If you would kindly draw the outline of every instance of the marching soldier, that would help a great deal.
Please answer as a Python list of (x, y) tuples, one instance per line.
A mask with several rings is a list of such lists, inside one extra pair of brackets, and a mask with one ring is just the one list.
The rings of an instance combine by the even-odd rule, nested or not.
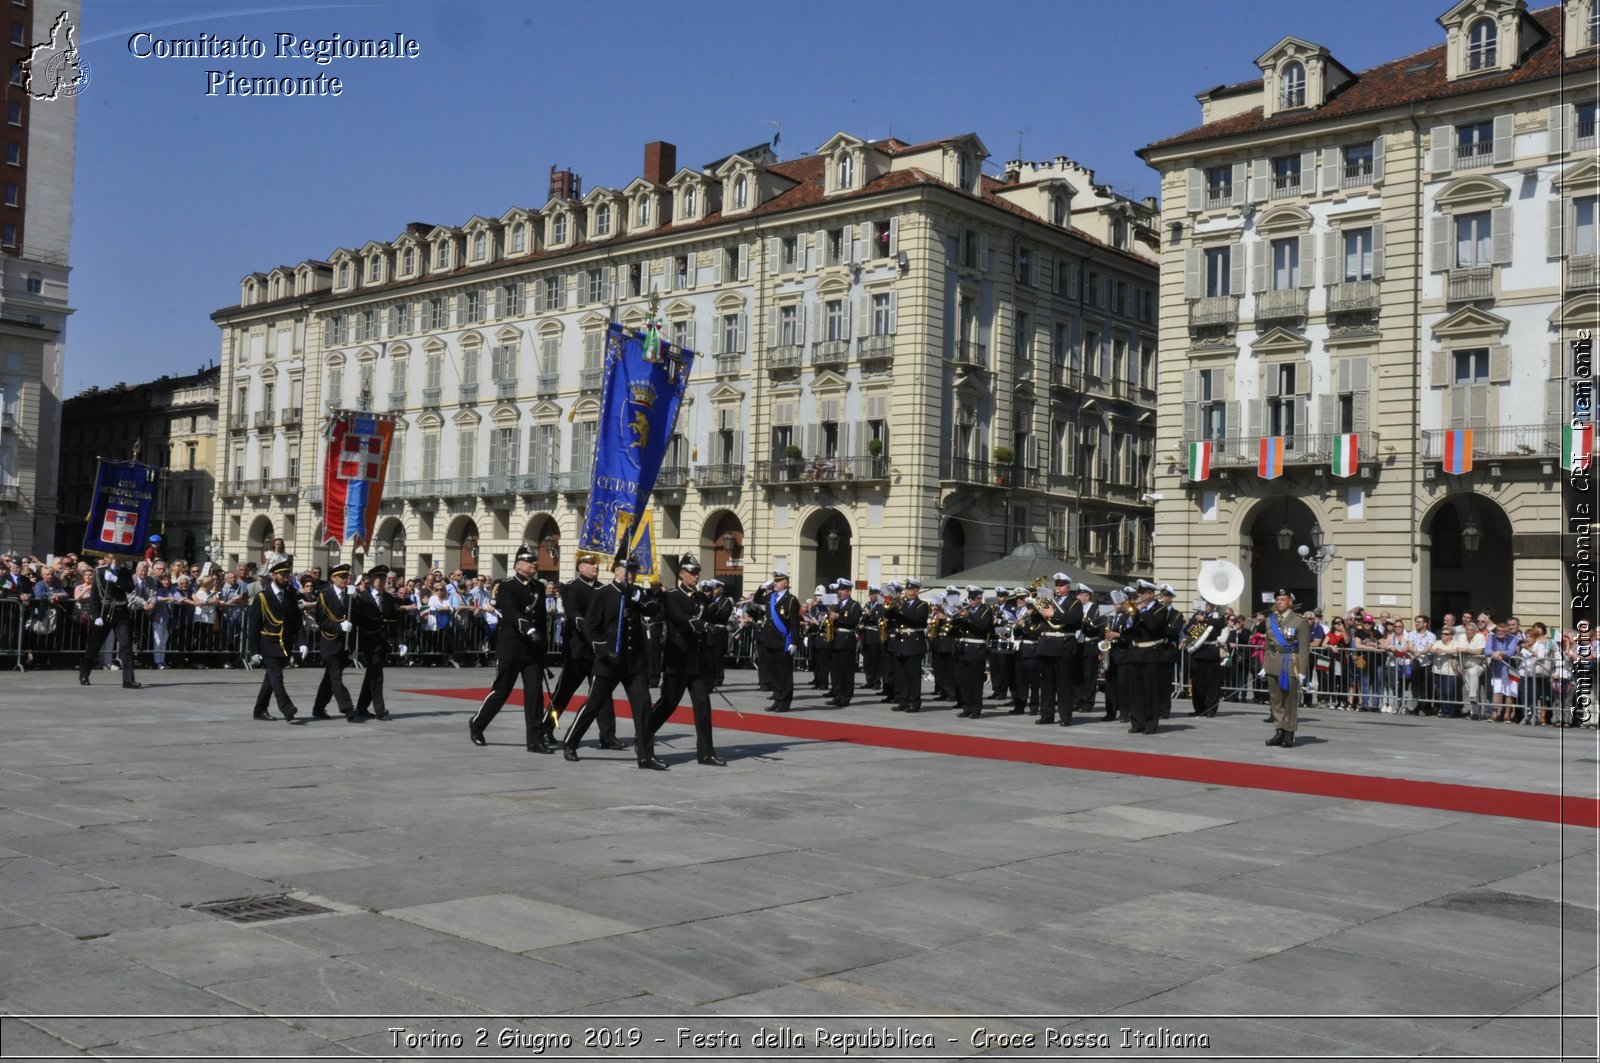
[(1214, 717), (1220, 705), (1223, 675), (1221, 664), (1228, 627), (1221, 611), (1213, 607), (1209, 612), (1197, 612), (1188, 629), (1189, 637), (1193, 715), (1200, 717)]
[(1280, 589), (1275, 593), (1275, 607), (1267, 622), (1267, 637), (1263, 661), (1275, 734), (1265, 745), (1287, 748), (1294, 747), (1301, 690), (1309, 674), (1310, 664), (1310, 626), (1302, 616), (1293, 610), (1293, 596), (1288, 590)]
[(890, 643), (888, 651), (894, 663), (894, 692), (896, 699), (895, 711), (920, 712), (923, 659), (928, 647), (927, 632), (930, 605), (920, 600), (920, 581), (908, 578), (902, 597), (888, 609)]
[(1110, 643), (1106, 656), (1104, 675), (1106, 686), (1106, 706), (1105, 721), (1119, 720), (1125, 724), (1131, 720), (1131, 699), (1128, 693), (1130, 671), (1125, 665), (1126, 655), (1131, 646), (1131, 641), (1121, 637), (1132, 625), (1131, 609), (1123, 607), (1137, 598), (1136, 591), (1131, 585), (1122, 588), (1123, 598), (1108, 622), (1104, 636)]
[(867, 600), (862, 607), (863, 612), (860, 628), (861, 664), (865, 688), (873, 690), (881, 689), (882, 646), (878, 626), (884, 609), (880, 587), (869, 585), (867, 592)]
[(1094, 603), (1094, 591), (1089, 585), (1078, 583), (1075, 590), (1081, 619), (1074, 663), (1073, 685), (1074, 693), (1074, 712), (1087, 713), (1094, 709), (1099, 673), (1099, 656), (1098, 643), (1104, 636), (1105, 625)]
[[(297, 644), (301, 620), (297, 597), (289, 583), (291, 563), (285, 559), (272, 564), (268, 578), (251, 599), (245, 626), (247, 656), (252, 664), (260, 664), (265, 672), (254, 707), (253, 719), (276, 720), (268, 711), (268, 698), (274, 698), (284, 720), (293, 721), (298, 711), (288, 694), (283, 681), (283, 670), (290, 657), (289, 648)], [(328, 718), (324, 710), (320, 716)]]
[[(385, 663), (388, 655), (396, 649), (393, 636), (401, 618), (398, 602), (383, 587), (390, 570), (385, 565), (377, 565), (367, 573), (369, 588), (357, 593), (352, 603), (351, 618), (358, 636), (358, 651), (364, 666), (363, 680), (355, 705), (356, 716), (363, 716), (370, 705), (376, 718), (383, 721), (389, 717), (385, 704), (383, 684)], [(403, 657), (407, 648), (400, 644), (397, 651)]]
[(604, 707), (609, 707), (616, 688), (621, 684), (628, 700), (635, 727), (635, 753), (640, 769), (665, 770), (667, 766), (654, 756), (650, 736), (651, 705), (647, 677), (644, 620), (660, 614), (661, 599), (646, 599), (634, 583), (639, 563), (620, 552), (612, 562), (612, 582), (597, 590), (584, 617), (584, 636), (594, 650), (594, 670), (590, 694), (563, 742), (563, 757), (569, 761), (578, 761), (578, 744)]
[(709, 695), (718, 660), (707, 621), (710, 598), (698, 589), (701, 569), (697, 558), (685, 554), (678, 568), (678, 586), (662, 598), (664, 665), (663, 683), (659, 697), (650, 715), (647, 738), (641, 739), (653, 748), (654, 735), (672, 716), (685, 689), (690, 694), (696, 737), (698, 764), (724, 767), (726, 762), (717, 755), (713, 745), (711, 709)]
[(985, 660), (989, 639), (995, 624), (993, 609), (983, 602), (982, 587), (970, 585), (966, 588), (968, 600), (952, 619), (951, 628), (955, 646), (953, 669), (956, 685), (956, 698), (960, 717), (975, 719), (981, 717)]
[(789, 712), (792, 703), (794, 674), (794, 656), (801, 631), (799, 604), (789, 590), (789, 577), (786, 572), (774, 571), (772, 579), (772, 588), (766, 600), (766, 621), (758, 635), (758, 641), (765, 646), (774, 698), (766, 711)]
[[(584, 630), (584, 622), (599, 586), (597, 579), (599, 556), (585, 549), (576, 555), (576, 577), (562, 586), (561, 599), (565, 613), (562, 673), (550, 701), (550, 714), (546, 719), (546, 741), (550, 741), (554, 723), (567, 709), (572, 697), (583, 682), (591, 677), (595, 656)], [(609, 701), (596, 707), (600, 749), (626, 749), (626, 743), (617, 737), (614, 705)]]
[(496, 677), (490, 692), (469, 722), (469, 737), (474, 745), (485, 746), (484, 731), (499, 713), (520, 677), (523, 685), (523, 705), (526, 751), (548, 754), (555, 750), (547, 734), (544, 700), (544, 658), (548, 640), (548, 609), (543, 584), (536, 578), (538, 551), (525, 543), (516, 552), (514, 577), (500, 581), (494, 603), (500, 617), (496, 632)]
[(320, 634), (317, 646), (323, 665), (324, 673), (313, 703), (313, 718), (325, 716), (329, 700), (336, 700), (347, 721), (354, 722), (364, 717), (358, 717), (343, 678), (343, 672), (348, 662), (348, 636), (354, 625), (350, 619), (350, 592), (348, 586), (351, 570), (350, 564), (341, 563), (330, 571), (328, 584), (317, 595), (313, 614)]
[(136, 591), (133, 573), (113, 562), (95, 571), (90, 587), (88, 611), (93, 618), (84, 653), (79, 662), (79, 680), (81, 685), (91, 685), (89, 675), (96, 663), (107, 636), (114, 632), (122, 670), (122, 686), (126, 689), (139, 689), (144, 685), (135, 679), (132, 644), (130, 634), (131, 598)]
[(841, 578), (834, 584), (834, 591), (838, 597), (838, 603), (834, 610), (834, 629), (830, 655), (831, 659), (830, 702), (839, 707), (847, 707), (855, 692), (857, 644), (863, 618), (862, 605), (852, 599), (853, 585), (849, 579)]
[(726, 596), (726, 588), (722, 581), (713, 578), (704, 580), (701, 585), (709, 595), (705, 616), (712, 653), (712, 672), (708, 679), (710, 690), (716, 690), (724, 681), (728, 643), (732, 627), (734, 602)]

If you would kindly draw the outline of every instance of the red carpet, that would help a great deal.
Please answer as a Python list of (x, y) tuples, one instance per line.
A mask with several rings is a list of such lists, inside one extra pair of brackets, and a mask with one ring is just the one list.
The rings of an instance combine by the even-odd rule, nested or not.
[[(716, 728), (821, 741), (850, 742), (881, 747), (1095, 771), (1403, 805), (1600, 829), (1600, 801), (1588, 798), (1285, 767), (1250, 764), (1167, 754), (1108, 750), (952, 734), (921, 732), (792, 714), (771, 714), (758, 710), (738, 715), (730, 709), (713, 709), (713, 724)], [(405, 691), (479, 702), (489, 693), (488, 688)], [(673, 717), (674, 723), (693, 723), (682, 706)], [(625, 701), (614, 703), (619, 718), (631, 715)], [(565, 715), (569, 723), (582, 701), (576, 698)], [(521, 706), (521, 692), (513, 692), (510, 703)]]

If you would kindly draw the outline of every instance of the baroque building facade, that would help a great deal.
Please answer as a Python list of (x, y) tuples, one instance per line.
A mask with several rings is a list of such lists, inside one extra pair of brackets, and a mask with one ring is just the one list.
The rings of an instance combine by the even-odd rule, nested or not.
[[(1469, 608), (1553, 620), (1572, 591), (1563, 586), (1560, 459), (1563, 427), (1573, 416), (1566, 343), (1596, 326), (1596, 109), (1600, 14), (1593, 0), (1530, 12), (1521, 0), (1462, 0), (1439, 17), (1441, 40), (1427, 50), (1354, 74), (1317, 43), (1286, 37), (1256, 59), (1261, 78), (1200, 93), (1203, 125), (1147, 146), (1139, 153), (1163, 175), (1161, 331), (1167, 366), (1160, 395), (1157, 568), (1192, 572), (1212, 557), (1233, 561), (1245, 571), (1247, 606), (1281, 585), (1336, 609), (1398, 606), (1435, 617)], [(1353, 432), (1359, 441), (1354, 476), (1332, 468), (1337, 440)], [(1455, 472), (1444, 451), (1471, 429), (1471, 470)], [(1210, 476), (1191, 478), (1190, 444), (1211, 443)], [(1283, 440), (1282, 475), (1261, 461), (1262, 441)], [(1322, 573), (1302, 562), (1301, 547), (1327, 555)]]
[(215, 524), (229, 558), (255, 560), (276, 535), (302, 563), (331, 561), (321, 522), (322, 425), (332, 408), (364, 408), (396, 418), (383, 502), (367, 557), (411, 574), (433, 568), (503, 574), (519, 542), (540, 543), (540, 571), (559, 572), (583, 517), (597, 432), (604, 328), (613, 320), (637, 327), (654, 293), (670, 339), (699, 353), (653, 503), (661, 554), (694, 553), (724, 581), (787, 567), (800, 585), (845, 576), (877, 583), (904, 576), (936, 576), (995, 559), (1030, 538), (1095, 571), (1147, 571), (1156, 374), (1154, 204), (1120, 197), (1071, 160), (1008, 164), (999, 179), (982, 174), (988, 151), (974, 134), (913, 145), (837, 134), (807, 157), (782, 162), (763, 144), (698, 168), (678, 166), (673, 144), (646, 144), (642, 175), (621, 189), (583, 189), (575, 173), (552, 170), (547, 203), (452, 225), (410, 224), (396, 237), (243, 278), (240, 304), (219, 310), (225, 442), (218, 456)]
[(167, 557), (202, 561), (221, 555), (212, 535), (214, 473), (221, 434), (218, 417), (220, 367), (212, 366), (186, 376), (161, 378), (145, 384), (90, 388), (63, 403), (60, 461), (62, 515), (56, 526), (55, 549), (61, 553), (82, 548), (99, 459), (143, 461), (160, 469), (149, 531), (163, 535)]

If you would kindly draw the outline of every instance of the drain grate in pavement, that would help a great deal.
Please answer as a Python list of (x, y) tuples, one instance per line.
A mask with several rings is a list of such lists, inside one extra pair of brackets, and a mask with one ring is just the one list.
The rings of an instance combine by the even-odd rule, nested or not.
[(332, 909), (286, 896), (251, 898), (197, 905), (196, 910), (203, 911), (237, 923), (256, 923), (308, 915), (329, 913)]

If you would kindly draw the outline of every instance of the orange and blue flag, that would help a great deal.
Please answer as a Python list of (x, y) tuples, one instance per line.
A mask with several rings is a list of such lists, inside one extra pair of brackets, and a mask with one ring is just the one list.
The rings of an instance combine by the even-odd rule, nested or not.
[(1458, 475), (1470, 472), (1473, 466), (1473, 429), (1459, 429), (1445, 432), (1442, 465), (1444, 473)]
[(1282, 476), (1285, 445), (1285, 438), (1280, 436), (1262, 438), (1259, 442), (1260, 449), (1258, 464), (1258, 474), (1262, 479), (1269, 480)]

